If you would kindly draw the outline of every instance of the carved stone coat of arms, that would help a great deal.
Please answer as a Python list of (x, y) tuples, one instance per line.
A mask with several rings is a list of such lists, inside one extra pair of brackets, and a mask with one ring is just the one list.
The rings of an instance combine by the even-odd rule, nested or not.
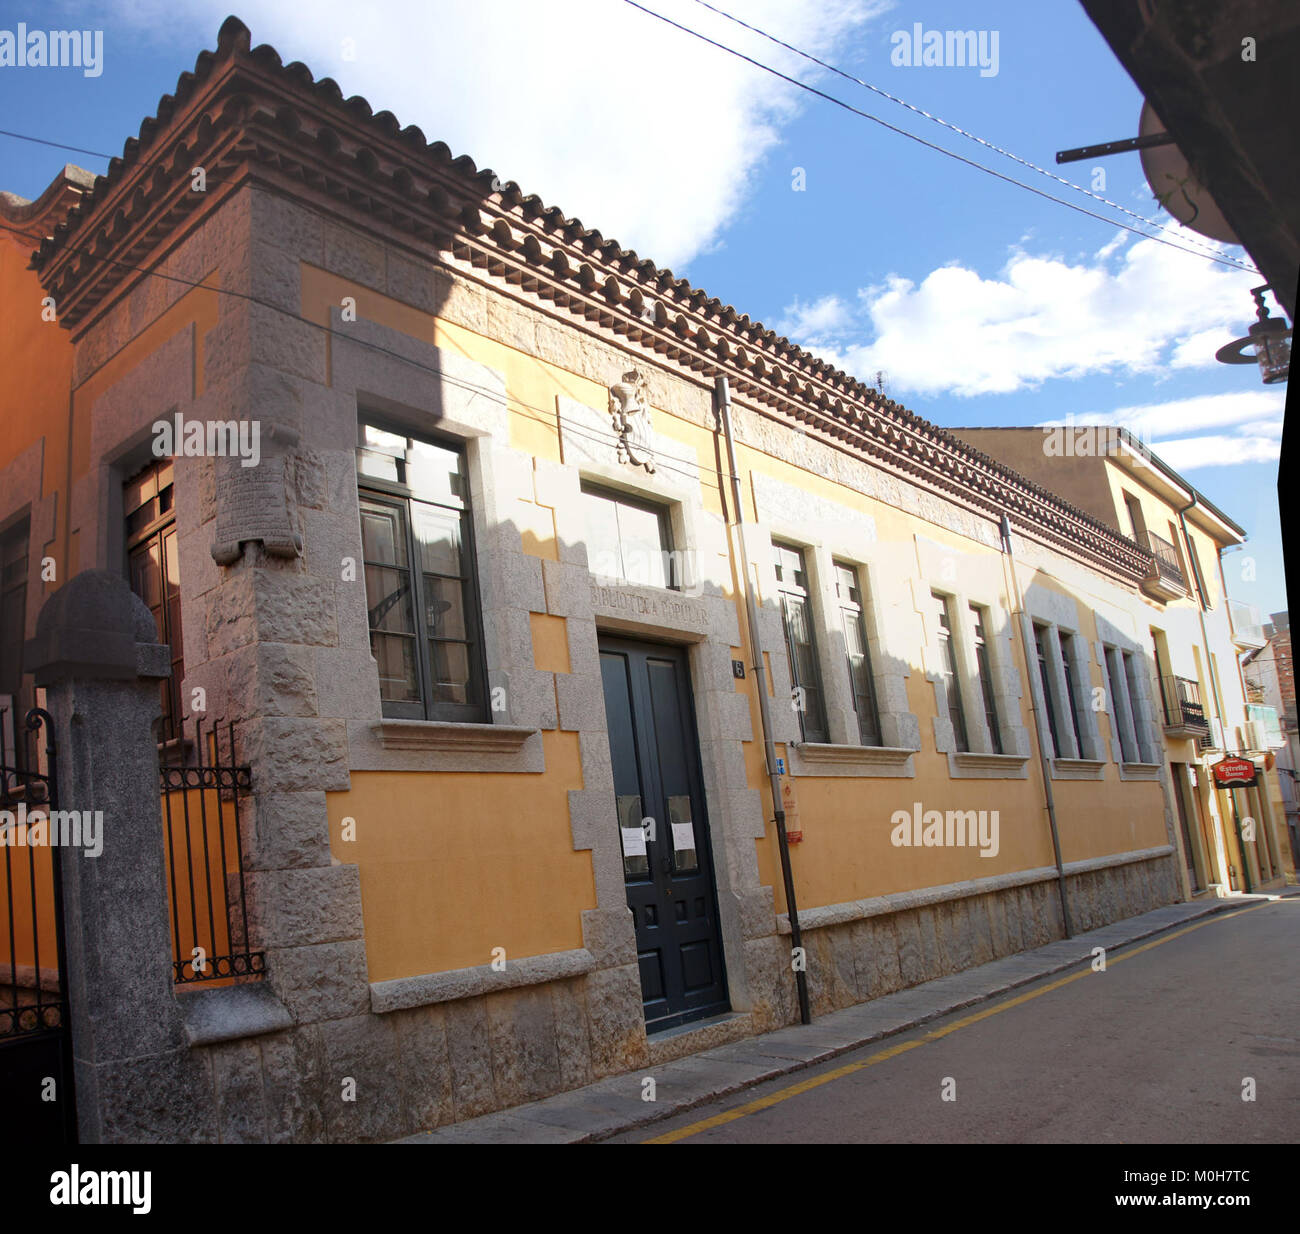
[(624, 373), (621, 381), (611, 386), (609, 407), (613, 428), (617, 438), (618, 461), (642, 467), (652, 475), (655, 471), (655, 459), (651, 442), (650, 409), (646, 400), (646, 385), (644, 375), (635, 369)]

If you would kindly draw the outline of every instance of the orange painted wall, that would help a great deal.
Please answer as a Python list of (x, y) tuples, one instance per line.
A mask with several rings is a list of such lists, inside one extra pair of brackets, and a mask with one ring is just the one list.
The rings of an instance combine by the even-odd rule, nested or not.
[[(0, 224), (0, 374), (0, 468), (44, 439), (41, 497), (65, 490), (68, 455), (66, 450), (73, 349), (68, 333), (56, 323), (42, 320), (41, 298), (45, 295), (35, 272), (27, 268), (34, 244)], [(40, 227), (34, 222), (23, 225), (23, 230), (34, 235)], [(45, 556), (49, 546), (33, 546), (31, 550)], [(57, 526), (62, 527), (66, 520), (61, 517)]]
[[(545, 775), (411, 772), (352, 772), (350, 791), (327, 794), (332, 854), (339, 862), (359, 865), (369, 978), (373, 981), (490, 964), (495, 946), (505, 948), (507, 960), (582, 947), (581, 911), (597, 907), (590, 851), (574, 851), (568, 812), (568, 790), (583, 788), (577, 733), (544, 732)], [(344, 839), (344, 820), (351, 818), (353, 839)]]

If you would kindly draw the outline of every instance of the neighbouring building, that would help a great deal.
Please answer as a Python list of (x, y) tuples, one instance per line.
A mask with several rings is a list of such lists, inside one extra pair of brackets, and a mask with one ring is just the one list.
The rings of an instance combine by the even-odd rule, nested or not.
[[(1212, 890), (1251, 890), (1282, 885), (1293, 865), (1286, 838), (1283, 790), (1274, 771), (1266, 719), (1247, 698), (1239, 657), (1266, 644), (1257, 609), (1228, 598), (1223, 554), (1244, 544), (1246, 532), (1124, 428), (1070, 424), (1033, 428), (958, 428), (953, 434), (1055, 490), (1150, 552), (1150, 569), (1140, 588), (1145, 601), (1145, 658), (1163, 732), (1163, 753), (1174, 791), (1186, 895)], [(1211, 768), (1228, 754), (1245, 756), (1256, 765), (1255, 786), (1218, 789)]]
[(1288, 612), (1272, 613), (1271, 621), (1262, 625), (1264, 645), (1252, 649), (1243, 656), (1242, 667), (1248, 699), (1247, 710), (1264, 729), (1267, 743), (1275, 755), (1284, 810), (1294, 861), (1300, 862), (1300, 801), (1296, 783), (1297, 773), (1300, 768), (1300, 733), (1298, 729), (1293, 666)]
[[(162, 982), (185, 1042), (149, 1046), (123, 993), (117, 1053), (75, 1061), (82, 1132), (104, 1139), (379, 1140), (477, 1115), (798, 1020), (795, 969), (769, 769), (783, 803), (812, 1013), (820, 1015), (1062, 936), (1062, 887), (1077, 931), (1232, 883), (1241, 858), (1203, 781), (1183, 681), (1230, 729), (1243, 706), (1216, 632), (1203, 655), (1197, 616), (1227, 632), (1217, 550), (1242, 532), (1203, 503), (1188, 518), (1211, 581), (1152, 596), (1159, 558), (1107, 505), (971, 447), (641, 257), (261, 45), (233, 17), (99, 179), (68, 169), (36, 203), (0, 203), (6, 385), (0, 415), (0, 523), (6, 607), (0, 686), (19, 710), (38, 696), (21, 648), (43, 608), (96, 569), (133, 584), (169, 652), (158, 704), (163, 768), (198, 770), (197, 721), (232, 724), (248, 790), (208, 792), (242, 801), (236, 871), (171, 897), (172, 952), (130, 957), (140, 982)], [(1134, 484), (1150, 522), (1180, 482), (1160, 471), (1155, 492)], [(183, 923), (223, 900), (228, 919), (204, 935)], [(74, 1042), (87, 968), (72, 945)], [(768, 695), (775, 767), (766, 766), (758, 679)], [(207, 982), (189, 959), (198, 936), (219, 963)], [(160, 830), (143, 862), (177, 863)], [(1271, 851), (1257, 878), (1281, 881), (1286, 865)], [(1051, 777), (1059, 865), (1043, 775)]]

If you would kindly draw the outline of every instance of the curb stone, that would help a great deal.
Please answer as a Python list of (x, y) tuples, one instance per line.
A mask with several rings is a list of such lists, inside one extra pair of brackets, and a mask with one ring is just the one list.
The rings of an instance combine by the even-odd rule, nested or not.
[[(795, 1073), (1091, 961), (1094, 946), (1114, 951), (1213, 915), (1297, 892), (1289, 886), (1286, 891), (1171, 905), (1031, 950), (1019, 953), (819, 1017), (809, 1026), (795, 1025), (709, 1049), (654, 1067), (643, 1068), (534, 1102), (404, 1137), (397, 1144), (528, 1144), (591, 1143), (657, 1123), (780, 1076)], [(654, 1078), (654, 1101), (643, 1098), (644, 1081)]]

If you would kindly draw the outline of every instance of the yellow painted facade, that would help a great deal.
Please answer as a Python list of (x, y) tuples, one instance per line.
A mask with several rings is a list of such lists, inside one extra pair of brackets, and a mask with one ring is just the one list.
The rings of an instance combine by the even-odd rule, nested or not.
[[(567, 852), (566, 789), (581, 787), (574, 754), (556, 734), (547, 734), (547, 773), (539, 776), (381, 772), (354, 773), (350, 791), (329, 794), (333, 858), (360, 866), (372, 981), (487, 963), (495, 946), (512, 955), (536, 955), (578, 946), (579, 913), (593, 907), (589, 854)], [(1024, 780), (952, 781), (944, 757), (925, 742), (915, 756), (915, 778), (895, 781), (799, 776), (797, 792), (805, 839), (791, 849), (800, 910), (1050, 866), (1053, 860), (1041, 775), (1033, 759)], [(561, 395), (599, 408), (608, 396), (596, 383), (501, 342), (394, 300), (363, 285), (303, 265), (303, 316), (322, 322), (346, 296), (355, 299), (358, 314), (505, 374), (513, 446), (549, 461), (562, 461), (557, 432), (544, 413)], [(1074, 862), (1158, 847), (1167, 840), (1161, 785), (1122, 783), (1112, 763), (1101, 781), (1055, 784), (1063, 860)], [(974, 555), (991, 577), (1002, 577), (1002, 555), (941, 527), (744, 444), (738, 454), (750, 519), (757, 517), (752, 478), (760, 474), (862, 512), (875, 521), (881, 546), (905, 549), (918, 533), (962, 555)], [(927, 810), (997, 811), (1001, 827), (999, 852), (988, 859), (969, 849), (895, 848), (879, 820), (920, 801)], [(711, 432), (656, 406), (656, 430), (696, 456), (701, 464), (701, 500), (712, 513), (721, 511)], [(515, 512), (525, 553), (551, 561), (558, 558), (553, 510), (521, 498)], [(535, 663), (548, 671), (567, 672), (565, 619), (534, 612), (531, 617)], [(908, 681), (908, 706), (927, 727), (936, 711), (923, 648), (917, 646)], [(775, 833), (770, 826), (756, 845), (760, 881), (773, 888), (778, 913), (785, 909)], [(344, 817), (383, 819), (383, 839), (340, 842), (339, 824)], [(745, 745), (746, 782), (770, 802), (761, 745), (753, 740)], [(760, 718), (750, 675), (735, 687), (748, 697), (755, 732)], [(1084, 596), (1077, 607), (1086, 637), (1097, 637)], [(488, 842), (473, 820), (503, 820)], [(1061, 583), (1045, 574), (1034, 581), (1074, 600)], [(1096, 665), (1088, 688), (1107, 687)], [(1033, 724), (1026, 695), (1019, 723)], [(999, 601), (1007, 613), (1011, 602), (999, 582)], [(440, 803), (432, 824), (423, 804)], [(1109, 739), (1110, 716), (1100, 717), (1103, 735)], [(746, 632), (743, 606), (736, 606), (742, 635)], [(1017, 672), (1027, 671), (1017, 643)]]

